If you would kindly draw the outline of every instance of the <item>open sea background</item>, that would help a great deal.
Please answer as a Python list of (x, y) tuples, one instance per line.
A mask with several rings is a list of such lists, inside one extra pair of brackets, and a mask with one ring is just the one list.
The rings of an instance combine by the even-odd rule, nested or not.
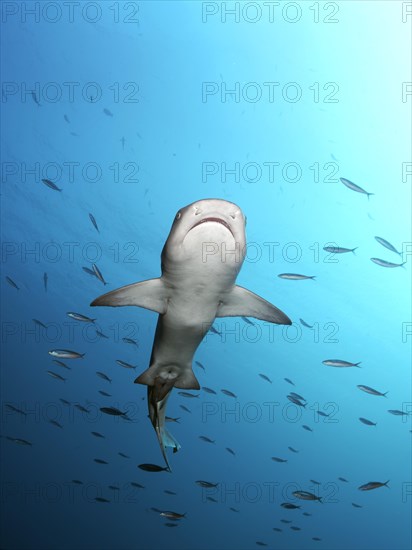
[[(395, 1), (323, 2), (34, 2), (2, 2), (1, 75), (2, 84), (1, 123), (2, 180), (1, 193), (2, 262), (1, 291), (1, 549), (16, 549), (251, 549), (263, 546), (285, 550), (408, 550), (411, 544), (411, 338), (411, 35), (408, 3)], [(237, 282), (275, 304), (294, 320), (292, 327), (272, 326), (254, 319), (252, 326), (240, 318), (219, 318), (196, 352), (194, 370), (200, 384), (216, 390), (216, 396), (200, 390), (192, 400), (172, 392), (167, 413), (181, 422), (167, 425), (183, 447), (170, 457), (173, 472), (150, 473), (136, 467), (143, 462), (164, 465), (155, 434), (147, 416), (146, 387), (133, 384), (134, 377), (148, 367), (157, 314), (138, 308), (89, 308), (90, 301), (108, 290), (160, 275), (160, 254), (177, 210), (193, 201), (210, 196), (236, 202), (247, 216), (248, 253)], [(83, 359), (65, 361), (71, 370), (58, 366), (47, 352), (58, 347), (86, 354)], [(174, 529), (152, 508), (187, 513)], [(127, 410), (133, 422), (100, 413), (105, 405)], [(332, 358), (361, 363), (359, 368), (332, 368), (321, 363)], [(277, 277), (285, 271), (315, 276), (316, 280), (290, 281)], [(354, 253), (329, 255), (322, 247), (330, 245), (359, 249)], [(313, 491), (323, 503), (295, 499), (295, 490)], [(65, 314), (72, 311), (96, 318), (95, 324), (76, 322)], [(374, 196), (355, 192), (342, 185), (340, 177), (349, 179)], [(370, 481), (388, 482), (390, 486), (362, 492), (357, 488)], [(97, 264), (108, 286), (81, 269)], [(403, 253), (402, 257), (380, 245), (373, 237), (382, 236)], [(386, 397), (370, 395), (355, 387), (361, 383), (387, 393)], [(405, 266), (387, 269), (371, 262), (372, 256)], [(286, 398), (291, 390), (306, 398), (305, 409)], [(216, 489), (200, 488), (196, 479), (219, 483)], [(137, 366), (135, 373), (116, 364), (117, 358)], [(57, 184), (61, 193), (46, 186), (43, 177)], [(292, 511), (281, 507), (285, 501), (301, 507)], [(387, 413), (393, 408), (410, 414), (401, 417)], [(48, 369), (67, 379), (63, 382), (48, 375)], [(107, 374), (112, 383), (97, 377), (96, 370)], [(361, 424), (359, 416), (372, 421), (376, 426)], [(94, 216), (100, 232), (90, 223), (89, 212)], [(238, 397), (225, 396), (220, 390), (228, 389)]]

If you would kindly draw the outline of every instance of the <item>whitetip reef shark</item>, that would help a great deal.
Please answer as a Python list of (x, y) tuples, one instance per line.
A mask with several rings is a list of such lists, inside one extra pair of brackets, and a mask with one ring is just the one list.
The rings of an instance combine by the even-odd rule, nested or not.
[(177, 452), (181, 446), (165, 428), (166, 403), (173, 387), (184, 389), (201, 389), (192, 369), (192, 359), (199, 345), (217, 317), (240, 316), (251, 317), (277, 324), (291, 325), (291, 321), (281, 310), (259, 296), (235, 284), (237, 276), (242, 266), (246, 254), (245, 216), (236, 204), (220, 199), (203, 199), (195, 202), (179, 210), (176, 215), (161, 255), (161, 277), (125, 286), (96, 298), (90, 306), (134, 306), (146, 308), (159, 314), (149, 368), (136, 378), (135, 383), (148, 385), (148, 397), (149, 417), (156, 432), (165, 462), (171, 472), (166, 453), (166, 446)]

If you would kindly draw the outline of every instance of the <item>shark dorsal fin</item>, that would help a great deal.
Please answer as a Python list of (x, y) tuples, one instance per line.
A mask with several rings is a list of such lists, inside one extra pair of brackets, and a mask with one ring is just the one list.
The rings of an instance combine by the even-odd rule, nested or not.
[(167, 309), (167, 294), (165, 286), (161, 278), (156, 278), (124, 286), (100, 296), (89, 305), (94, 306), (109, 306), (113, 307), (124, 306), (135, 306), (140, 307), (154, 311), (160, 314), (164, 314)]

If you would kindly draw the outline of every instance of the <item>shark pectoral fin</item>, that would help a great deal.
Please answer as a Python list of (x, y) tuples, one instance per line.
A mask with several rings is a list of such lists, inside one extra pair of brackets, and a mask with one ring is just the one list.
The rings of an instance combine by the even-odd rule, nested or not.
[(266, 300), (244, 288), (236, 285), (224, 298), (219, 306), (216, 317), (235, 316), (253, 317), (262, 320), (277, 324), (291, 325), (293, 323), (286, 314)]
[(109, 306), (113, 307), (122, 306), (133, 306), (142, 307), (156, 312), (160, 314), (165, 314), (167, 307), (167, 291), (161, 278), (156, 278), (125, 286), (100, 296), (90, 303), (91, 306)]

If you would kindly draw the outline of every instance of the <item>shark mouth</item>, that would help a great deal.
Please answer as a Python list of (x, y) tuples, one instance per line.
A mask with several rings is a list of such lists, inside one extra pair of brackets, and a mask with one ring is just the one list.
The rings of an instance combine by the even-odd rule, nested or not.
[(193, 226), (192, 226), (190, 230), (191, 230), (200, 225), (204, 223), (210, 222), (214, 222), (219, 223), (228, 229), (234, 237), (232, 230), (230, 226), (226, 221), (221, 218), (213, 217), (207, 217), (209, 218), (204, 218), (197, 223)]

